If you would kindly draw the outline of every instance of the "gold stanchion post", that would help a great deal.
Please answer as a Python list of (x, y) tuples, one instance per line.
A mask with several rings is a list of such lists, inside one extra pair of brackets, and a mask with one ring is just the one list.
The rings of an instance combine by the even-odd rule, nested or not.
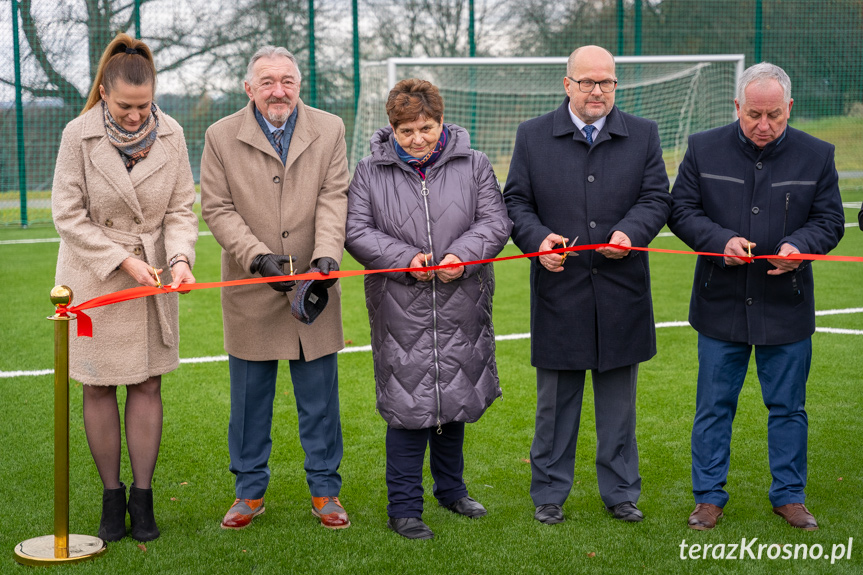
[(69, 534), (69, 322), (71, 318), (66, 311), (72, 300), (72, 290), (66, 286), (55, 286), (51, 291), (51, 300), (56, 309), (55, 314), (47, 319), (55, 321), (54, 356), (54, 374), (55, 392), (54, 425), (55, 456), (54, 467), (54, 534), (30, 539), (18, 544), (15, 549), (15, 558), (19, 563), (38, 566), (62, 563), (73, 563), (91, 558), (106, 551), (106, 543), (98, 537), (83, 535)]

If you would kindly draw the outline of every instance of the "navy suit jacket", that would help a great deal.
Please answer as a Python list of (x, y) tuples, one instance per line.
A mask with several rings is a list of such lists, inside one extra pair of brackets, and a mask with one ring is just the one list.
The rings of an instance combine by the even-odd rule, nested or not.
[[(656, 123), (612, 109), (591, 147), (570, 119), (568, 97), (557, 110), (520, 124), (503, 197), (514, 226), (512, 239), (523, 252), (535, 252), (550, 232), (572, 239), (578, 236), (578, 244), (606, 244), (616, 229), (628, 235), (633, 246), (647, 246), (665, 224), (670, 210), (669, 186)], [(531, 264), (531, 342), (533, 366), (561, 370), (612, 369), (645, 361), (657, 353), (647, 253), (634, 251), (620, 260), (608, 259), (592, 250), (569, 255), (561, 273), (548, 272), (535, 257)]]
[[(786, 243), (792, 244), (802, 253), (825, 254), (836, 246), (844, 233), (844, 216), (834, 159), (834, 146), (788, 126), (784, 136), (760, 149), (742, 136), (738, 121), (726, 126), (692, 135), (672, 191), (673, 207), (668, 227), (694, 250), (722, 254), (729, 239), (739, 236), (755, 243), (752, 255), (773, 255)], [(764, 259), (740, 266), (725, 266), (723, 257), (699, 256), (696, 263), (689, 317), (690, 323), (700, 333), (719, 340), (757, 345), (779, 345), (800, 341), (812, 335), (815, 329), (812, 265), (804, 260), (796, 271), (774, 276), (766, 273), (775, 267)]]

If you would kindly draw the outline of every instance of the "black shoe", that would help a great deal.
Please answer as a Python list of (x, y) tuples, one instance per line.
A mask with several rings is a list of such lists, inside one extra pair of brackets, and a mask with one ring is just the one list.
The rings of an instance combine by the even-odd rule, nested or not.
[(110, 542), (118, 541), (126, 536), (126, 491), (124, 483), (120, 483), (121, 487), (114, 489), (103, 489), (102, 512), (98, 533), (98, 537), (105, 541)]
[(160, 532), (155, 522), (153, 507), (153, 498), (152, 489), (139, 489), (133, 484), (130, 489), (130, 493), (128, 505), (128, 509), (131, 525), (131, 536), (138, 541), (143, 542), (154, 540), (160, 536)]
[(641, 522), (643, 519), (643, 514), (636, 506), (633, 502), (622, 502), (606, 509), (617, 519), (628, 522)]
[(433, 533), (430, 529), (421, 519), (416, 517), (402, 518), (392, 518), (388, 518), (387, 527), (403, 537), (410, 539), (430, 539), (434, 537)]
[(444, 506), (452, 512), (471, 518), (476, 518), (484, 516), (487, 514), (487, 510), (479, 503), (469, 496), (466, 496), (454, 502)]
[(553, 504), (544, 504), (537, 507), (534, 518), (542, 523), (550, 525), (560, 523), (565, 520), (561, 505)]

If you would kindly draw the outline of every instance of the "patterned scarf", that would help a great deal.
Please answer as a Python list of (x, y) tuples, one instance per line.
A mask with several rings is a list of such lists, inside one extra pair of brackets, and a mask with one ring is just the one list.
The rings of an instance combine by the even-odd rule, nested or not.
[(120, 126), (111, 115), (106, 104), (102, 101), (104, 119), (107, 135), (111, 143), (117, 148), (123, 159), (128, 173), (139, 162), (147, 157), (152, 146), (156, 139), (159, 120), (156, 114), (157, 108), (155, 104), (151, 104), (151, 112), (148, 117), (136, 132), (129, 132)]
[(400, 159), (409, 165), (425, 180), (425, 170), (432, 165), (438, 160), (444, 149), (447, 143), (448, 137), (448, 131), (445, 126), (442, 130), (440, 138), (435, 146), (427, 155), (422, 158), (417, 158), (411, 155), (406, 151), (396, 142), (394, 142), (396, 151)]

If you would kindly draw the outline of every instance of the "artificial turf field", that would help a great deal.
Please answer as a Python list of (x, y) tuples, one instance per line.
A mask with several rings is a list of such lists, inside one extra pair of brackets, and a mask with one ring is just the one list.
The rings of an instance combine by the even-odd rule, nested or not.
[[(807, 406), (810, 421), (808, 505), (820, 523), (819, 532), (794, 531), (770, 511), (765, 412), (753, 364), (741, 396), (734, 432), (726, 514), (713, 532), (694, 532), (685, 526), (691, 508), (689, 440), (695, 399), (696, 333), (688, 326), (657, 328), (658, 355), (639, 369), (638, 433), (643, 489), (639, 505), (647, 517), (641, 524), (622, 524), (606, 514), (598, 494), (593, 460), (595, 449), (592, 391), (586, 387), (573, 490), (564, 507), (567, 522), (551, 527), (536, 523), (529, 494), (529, 448), (533, 433), (535, 378), (529, 363), (529, 339), (499, 340), (497, 358), (503, 395), (479, 421), (467, 427), (465, 479), (471, 495), (488, 507), (489, 516), (471, 521), (436, 506), (427, 468), (425, 520), (437, 535), (433, 541), (407, 541), (386, 529), (384, 422), (375, 411), (371, 353), (360, 351), (339, 355), (341, 411), (345, 446), (342, 497), (353, 526), (340, 532), (327, 530), (311, 515), (288, 367), (280, 370), (275, 407), (271, 482), (266, 497), (267, 512), (243, 532), (223, 531), (218, 523), (233, 500), (233, 477), (228, 470), (229, 385), (226, 361), (186, 363), (163, 379), (164, 435), (154, 482), (156, 514), (163, 536), (142, 546), (130, 538), (109, 545), (108, 553), (91, 562), (54, 568), (76, 573), (647, 573), (748, 572), (860, 573), (863, 568), (863, 391), (860, 387), (863, 370), (863, 263), (815, 262), (816, 309), (856, 311), (817, 317), (817, 326), (846, 332), (816, 332)], [(0, 574), (26, 572), (12, 558), (14, 546), (26, 539), (51, 533), (53, 524), (53, 378), (50, 374), (9, 377), (9, 372), (52, 368), (52, 307), (49, 301), (58, 243), (8, 243), (12, 241), (56, 237), (50, 226), (25, 229), (0, 229), (0, 397), (3, 403), (0, 418)], [(81, 412), (81, 387), (71, 382), (71, 533), (96, 534), (100, 514), (101, 486), (85, 441)], [(217, 290), (200, 290), (181, 298), (181, 358), (223, 356), (220, 307)], [(686, 321), (694, 256), (651, 254), (651, 266), (656, 322)], [(514, 260), (496, 265), (495, 330), (498, 336), (529, 332), (527, 260)], [(348, 348), (369, 344), (369, 331), (360, 278), (342, 280), (344, 332)], [(219, 248), (211, 235), (200, 236), (195, 274), (199, 282), (219, 280)], [(825, 556), (816, 559), (784, 559), (775, 545), (820, 544)], [(763, 545), (762, 558), (714, 559), (720, 548), (726, 556), (744, 539)], [(863, 256), (863, 232), (851, 226), (834, 254)], [(843, 200), (858, 206), (846, 209), (846, 221), (855, 222), (863, 191), (843, 191)], [(681, 559), (682, 541), (687, 558), (693, 543), (712, 545), (706, 559)], [(675, 237), (658, 237), (652, 247), (686, 249)], [(124, 457), (122, 480), (131, 483), (128, 459)], [(831, 559), (843, 544), (843, 559)], [(512, 244), (501, 255), (518, 254)], [(343, 267), (358, 267), (347, 256)]]

